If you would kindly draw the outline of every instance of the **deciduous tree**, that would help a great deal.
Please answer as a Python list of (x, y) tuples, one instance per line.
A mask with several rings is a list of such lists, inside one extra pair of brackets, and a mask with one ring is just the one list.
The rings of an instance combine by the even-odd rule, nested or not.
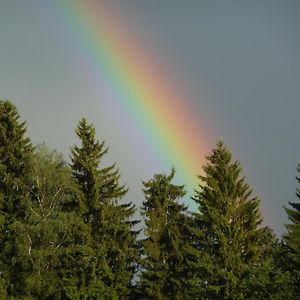
[(25, 185), (30, 194), (31, 201), (29, 203), (26, 217), (23, 223), (22, 234), (22, 246), (25, 251), (21, 258), (23, 262), (26, 262), (27, 268), (22, 271), (24, 286), (22, 293), (24, 297), (32, 297), (32, 299), (48, 299), (59, 298), (58, 295), (60, 294), (63, 278), (60, 278), (60, 271), (59, 271), (61, 248), (67, 244), (71, 236), (75, 234), (71, 229), (71, 223), (67, 222), (68, 218), (67, 213), (62, 211), (62, 205), (70, 199), (73, 195), (74, 184), (71, 179), (69, 167), (59, 152), (49, 150), (44, 143), (35, 147), (33, 159), (32, 178), (29, 184)]

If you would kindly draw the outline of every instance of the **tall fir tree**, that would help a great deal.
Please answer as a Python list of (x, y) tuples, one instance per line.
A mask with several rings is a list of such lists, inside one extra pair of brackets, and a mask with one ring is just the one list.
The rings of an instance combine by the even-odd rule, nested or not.
[(142, 214), (145, 218), (145, 223), (146, 227), (144, 231), (145, 238), (142, 242), (142, 249), (141, 270), (142, 268), (140, 283), (140, 299), (188, 299), (189, 289), (188, 285), (189, 271), (189, 219), (186, 206), (178, 202), (186, 193), (183, 186), (172, 184), (175, 173), (173, 168), (170, 175), (158, 174), (148, 182), (143, 182), (145, 199), (142, 206)]
[[(294, 281), (295, 291), (299, 296), (300, 290), (300, 200), (300, 189), (297, 187), (296, 193), (297, 199), (298, 197), (298, 202), (289, 202), (290, 207), (286, 207), (285, 210), (288, 216), (290, 223), (285, 225), (287, 230), (287, 232), (284, 237), (284, 239), (287, 245), (288, 251), (289, 264), (289, 268), (293, 275)], [(297, 170), (300, 174), (300, 163), (297, 168)], [(300, 177), (296, 177), (299, 184), (300, 182)]]
[[(203, 167), (204, 175), (198, 177), (201, 181), (193, 199), (198, 204), (199, 210), (194, 214), (195, 234), (195, 244), (199, 252), (199, 260), (196, 268), (198, 275), (195, 285), (201, 293), (198, 299), (262, 299), (255, 296), (255, 285), (262, 282), (258, 280), (256, 275), (261, 271), (267, 272), (263, 257), (265, 253), (262, 237), (265, 233), (265, 228), (258, 228), (262, 221), (259, 210), (259, 199), (251, 196), (252, 192), (241, 173), (241, 167), (239, 161), (231, 162), (232, 155), (225, 147), (223, 142), (219, 142), (213, 152), (207, 157), (208, 163)], [(264, 276), (263, 281), (269, 276)]]
[(32, 147), (29, 139), (25, 136), (26, 132), (25, 123), (20, 121), (20, 116), (15, 106), (10, 102), (1, 100), (0, 103), (0, 247), (1, 251), (0, 258), (0, 292), (3, 299), (18, 295), (22, 285), (21, 274), (24, 266), (22, 260), (18, 259), (24, 250), (18, 242), (18, 238), (22, 233), (22, 223), (25, 218), (28, 206), (29, 198), (29, 194), (24, 184), (30, 181), (31, 167)]
[(119, 183), (120, 177), (119, 170), (113, 165), (106, 167), (102, 167), (102, 162), (103, 156), (107, 154), (109, 148), (105, 148), (104, 142), (100, 143), (95, 137), (95, 128), (82, 118), (77, 128), (76, 132), (81, 141), (81, 147), (75, 146), (71, 149), (72, 153), (71, 157), (72, 161), (71, 166), (73, 175), (79, 187), (81, 193), (82, 215), (84, 222), (90, 226), (91, 232), (91, 239), (96, 261), (100, 264), (95, 267), (95, 274), (97, 278), (101, 278), (107, 292), (110, 293), (110, 297), (118, 297), (122, 299), (129, 295), (131, 283), (134, 274), (137, 256), (136, 233), (132, 227), (137, 223), (131, 219), (135, 209), (131, 203), (126, 204), (120, 202), (127, 192), (127, 188)]

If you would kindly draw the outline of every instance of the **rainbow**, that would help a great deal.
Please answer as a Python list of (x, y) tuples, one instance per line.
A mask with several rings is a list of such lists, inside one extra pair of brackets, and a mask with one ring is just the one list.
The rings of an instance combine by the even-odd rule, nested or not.
[(204, 125), (201, 121), (201, 116), (195, 113), (193, 108), (185, 100), (188, 94), (182, 84), (176, 82), (175, 77), (168, 74), (165, 65), (159, 55), (155, 55), (155, 51), (146, 51), (152, 48), (136, 34), (128, 20), (124, 20), (124, 16), (108, 1), (58, 0), (50, 3), (51, 9), (62, 19), (64, 24), (75, 39), (81, 49), (83, 58), (93, 69), (93, 76), (96, 84), (100, 78), (105, 79), (107, 89), (113, 94), (115, 103), (126, 116), (128, 121), (133, 122), (135, 127), (139, 128), (163, 161), (167, 159), (177, 170), (177, 174), (188, 188), (194, 188), (197, 183), (197, 174), (201, 173), (204, 155), (208, 150), (208, 139)]

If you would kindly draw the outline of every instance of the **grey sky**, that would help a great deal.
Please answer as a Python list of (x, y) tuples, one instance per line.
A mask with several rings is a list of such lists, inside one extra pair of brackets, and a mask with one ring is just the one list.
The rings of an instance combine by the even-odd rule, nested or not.
[[(255, 192), (262, 199), (262, 210), (265, 222), (279, 233), (283, 232), (283, 223), (287, 221), (282, 206), (295, 199), (296, 177), (296, 166), (300, 161), (300, 139), (298, 125), (300, 106), (299, 92), (300, 80), (300, 1), (251, 1), (153, 0), (149, 1), (133, 0), (112, 0), (124, 10), (124, 17), (129, 18), (153, 45), (156, 51), (166, 58), (173, 71), (179, 72), (177, 76), (187, 83), (194, 97), (186, 100), (195, 103), (210, 128), (209, 134), (214, 142), (222, 138), (233, 153), (234, 158), (240, 160), (244, 168), (244, 174)], [(118, 163), (122, 174), (132, 191), (129, 197), (137, 203), (141, 203), (140, 180), (149, 178), (159, 166), (147, 171), (135, 165), (135, 158), (130, 147), (123, 143), (127, 136), (111, 126), (112, 120), (104, 109), (99, 108), (97, 93), (77, 62), (79, 53), (76, 47), (68, 49), (61, 44), (55, 33), (58, 25), (44, 22), (37, 1), (0, 0), (0, 98), (12, 100), (17, 106), (23, 118), (27, 120), (29, 133), (34, 142), (46, 141), (48, 145), (68, 155), (68, 149), (75, 141), (74, 128), (80, 117), (85, 116), (95, 124), (100, 139), (105, 139), (110, 147), (110, 159)], [(122, 143), (123, 151), (121, 156), (119, 150)]]

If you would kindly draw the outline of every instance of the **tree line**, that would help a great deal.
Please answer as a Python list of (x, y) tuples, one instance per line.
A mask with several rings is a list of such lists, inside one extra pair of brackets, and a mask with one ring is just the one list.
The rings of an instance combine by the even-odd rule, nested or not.
[(81, 119), (75, 131), (81, 143), (71, 148), (69, 164), (57, 151), (49, 150), (45, 144), (34, 146), (26, 135), (26, 124), (20, 121), (19, 113), (12, 102), (0, 100), (0, 299), (300, 299), (300, 192), (298, 188), (294, 202), (289, 203), (285, 210), (290, 221), (282, 238), (278, 239), (270, 228), (263, 226), (259, 205), (260, 200), (254, 196), (241, 171), (240, 163), (232, 160), (232, 154), (220, 141), (208, 156), (193, 197), (198, 209), (190, 213), (181, 200), (187, 194), (184, 185), (173, 184), (175, 169), (171, 169), (169, 174), (155, 174), (152, 179), (143, 182), (144, 199), (139, 211), (144, 221), (143, 229), (137, 229), (140, 221), (134, 218), (137, 209), (133, 202), (124, 202), (128, 187), (120, 183), (120, 172), (116, 165), (104, 166), (102, 160), (109, 150), (104, 143), (97, 140), (94, 126), (85, 119)]

